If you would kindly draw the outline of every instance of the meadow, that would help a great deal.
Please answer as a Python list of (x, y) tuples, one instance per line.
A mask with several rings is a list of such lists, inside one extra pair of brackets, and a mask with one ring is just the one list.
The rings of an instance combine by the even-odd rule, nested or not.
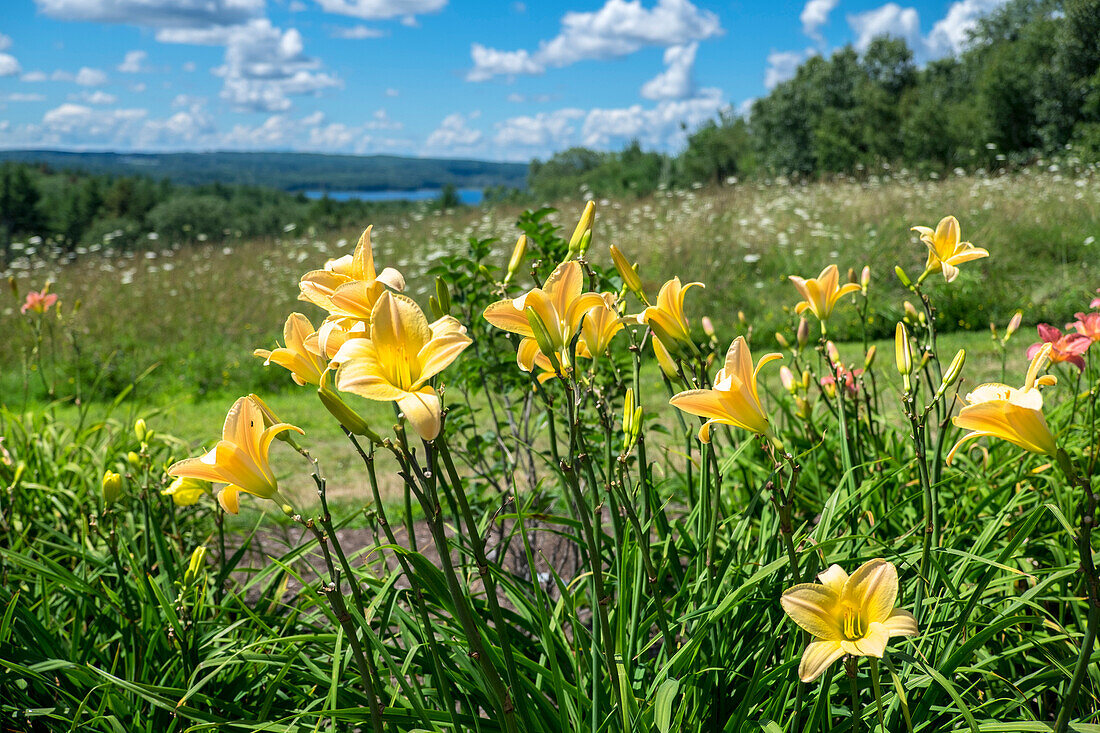
[[(1081, 316), (1082, 335), (1035, 347), (1038, 323), (1062, 327), (1097, 306), (1100, 170), (1045, 163), (1011, 173), (919, 178), (904, 172), (807, 184), (771, 180), (594, 202), (564, 201), (531, 213), (514, 206), (403, 213), (371, 222), (372, 233), (303, 231), (290, 220), (279, 238), (113, 252), (108, 245), (58, 260), (40, 245), (12, 262), (0, 323), (10, 346), (0, 356), (0, 478), (4, 542), (0, 543), (0, 716), (5, 728), (122, 730), (759, 731), (1100, 731), (1100, 669), (1093, 642), (1100, 624), (1100, 577), (1093, 563), (1100, 325)], [(58, 301), (21, 311), (25, 296), (48, 282)], [(283, 324), (295, 310), (311, 322), (287, 338)], [(290, 370), (252, 354), (281, 346)]]

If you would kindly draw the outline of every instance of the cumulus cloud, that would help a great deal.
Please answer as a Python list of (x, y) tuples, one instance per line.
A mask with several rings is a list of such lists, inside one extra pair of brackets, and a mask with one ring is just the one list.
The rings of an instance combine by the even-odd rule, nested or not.
[(930, 56), (935, 57), (958, 53), (965, 48), (970, 31), (974, 29), (978, 18), (1003, 4), (1007, 0), (961, 0), (951, 5), (945, 17), (934, 25), (925, 43)]
[(88, 67), (82, 67), (77, 73), (74, 78), (75, 83), (82, 86), (101, 86), (107, 83), (108, 78), (105, 72), (101, 70)]
[(4, 77), (17, 75), (22, 72), (21, 66), (16, 58), (10, 54), (0, 53), (0, 77)]
[(643, 85), (641, 92), (643, 97), (654, 100), (669, 99), (683, 99), (693, 96), (695, 89), (693, 72), (698, 43), (692, 43), (687, 45), (670, 47), (665, 50), (664, 59), (666, 70)]
[(46, 81), (49, 78), (45, 72), (38, 70), (34, 70), (22, 75), (21, 81), (34, 83)]
[(134, 50), (126, 53), (123, 61), (118, 65), (117, 70), (123, 73), (140, 73), (145, 71), (144, 64), (148, 55), (146, 51), (140, 50)]
[(86, 143), (91, 142), (109, 143), (119, 138), (123, 131), (135, 129), (147, 116), (147, 109), (117, 109), (111, 110), (93, 109), (88, 106), (70, 103), (65, 103), (46, 112), (42, 120), (42, 126), (46, 132), (76, 137)]
[(273, 26), (267, 18), (250, 20), (246, 25), (223, 28), (190, 29), (166, 29), (158, 32), (158, 39), (167, 42), (201, 45), (225, 45), (225, 62), (213, 70), (214, 74), (224, 79), (221, 97), (240, 109), (272, 112), (288, 110), (291, 105), (290, 96), (315, 95), (326, 89), (341, 86), (341, 81), (337, 77), (319, 70), (320, 61), (305, 55), (301, 34), (297, 29), (281, 30)]
[(413, 19), (415, 15), (440, 12), (447, 4), (447, 0), (315, 0), (325, 12), (367, 19), (385, 19), (403, 16), (403, 22)]
[(34, 93), (20, 93), (16, 92), (3, 95), (0, 95), (0, 102), (24, 103), (41, 102), (46, 100), (45, 95)]
[(387, 88), (384, 93), (388, 97), (398, 97), (400, 93), (396, 88)]
[(764, 83), (767, 89), (772, 89), (780, 83), (793, 77), (799, 65), (815, 52), (811, 49), (806, 51), (783, 51), (771, 52), (767, 57), (767, 64)]
[(848, 22), (856, 37), (854, 43), (856, 50), (863, 52), (870, 44), (876, 36), (889, 35), (904, 39), (913, 47), (921, 46), (919, 13), (912, 7), (904, 8), (895, 3), (891, 2), (874, 9), (848, 16)]
[(264, 0), (35, 0), (41, 13), (56, 19), (126, 24), (157, 28), (189, 28), (238, 25), (257, 16), (264, 10)]
[(466, 116), (460, 113), (453, 113), (445, 117), (438, 128), (429, 135), (425, 142), (425, 148), (437, 152), (452, 153), (471, 150), (482, 141), (483, 133), (479, 130), (469, 127), (468, 123), (479, 116), (478, 111)]
[(824, 40), (819, 29), (827, 22), (829, 15), (836, 6), (839, 0), (808, 0), (800, 15), (800, 19), (804, 34), (820, 42)]
[(382, 30), (362, 25), (358, 25), (352, 27), (332, 29), (330, 35), (334, 38), (353, 40), (358, 40), (378, 38), (386, 35)]
[(568, 108), (551, 112), (542, 112), (532, 116), (517, 116), (496, 124), (494, 143), (501, 148), (513, 150), (518, 149), (542, 151), (566, 144), (574, 135), (577, 129), (574, 123), (587, 115), (583, 109)]
[(699, 9), (688, 0), (658, 0), (652, 9), (644, 8), (640, 0), (608, 0), (603, 7), (593, 12), (568, 12), (562, 17), (559, 35), (541, 43), (533, 53), (526, 50), (502, 51), (473, 43), (470, 54), (474, 65), (467, 75), (469, 81), (483, 81), (498, 75), (537, 74), (554, 67), (564, 67), (583, 60), (612, 58), (628, 55), (648, 46), (682, 46), (716, 36), (723, 32), (718, 16), (712, 12)]
[(89, 104), (102, 106), (116, 104), (117, 98), (115, 95), (98, 90), (93, 92), (85, 91), (68, 96), (70, 100), (79, 101)]

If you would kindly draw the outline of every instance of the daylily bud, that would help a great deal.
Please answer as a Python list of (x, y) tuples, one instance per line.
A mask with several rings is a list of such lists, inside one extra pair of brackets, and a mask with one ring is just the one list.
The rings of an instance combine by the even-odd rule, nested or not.
[(1021, 324), (1022, 318), (1022, 311), (1018, 310), (1012, 317), (1006, 329), (1006, 333), (1004, 338), (1005, 342), (1016, 332)]
[(821, 386), (824, 393), (831, 399), (836, 397), (836, 378), (828, 377), (821, 380)]
[(141, 465), (141, 458), (137, 452), (131, 451), (127, 453), (126, 460), (133, 467), (138, 469)]
[(790, 345), (787, 339), (779, 332), (775, 332), (775, 338), (777, 342), (781, 347), (785, 349), (789, 349)]
[(853, 267), (849, 267), (847, 274), (848, 282), (854, 284), (858, 284), (859, 280)]
[(905, 272), (900, 266), (895, 266), (895, 273), (902, 285), (907, 288), (911, 288), (912, 284), (911, 280)]
[(870, 369), (874, 361), (877, 354), (877, 345), (871, 345), (866, 353), (865, 357), (864, 368), (865, 370)]
[(562, 367), (557, 350), (553, 347), (553, 341), (546, 326), (533, 308), (529, 306), (526, 310), (526, 316), (533, 333), (534, 338), (540, 350), (550, 361), (556, 374), (563, 375)]
[(942, 378), (940, 387), (938, 391), (942, 393), (956, 382), (959, 377), (965, 361), (966, 354), (964, 349), (960, 349), (955, 356)]
[(172, 481), (167, 488), (161, 491), (161, 495), (170, 496), (174, 504), (181, 507), (194, 505), (205, 495), (213, 496), (211, 482), (196, 478), (179, 476)]
[[(248, 399), (255, 405), (262, 415), (264, 429), (283, 422), (260, 397), (254, 394), (249, 394)], [(290, 435), (290, 431), (284, 431), (276, 435), (277, 439), (282, 440), (292, 447), (298, 449), (298, 445)]]
[(7, 280), (9, 288), (13, 296), (17, 299), (19, 298), (19, 290), (17, 281), (14, 276), (9, 276)]
[(121, 475), (113, 471), (107, 470), (104, 475), (101, 483), (103, 496), (105, 504), (109, 506), (116, 501), (121, 491), (123, 480)]
[(995, 325), (992, 321), (989, 324), (989, 328), (991, 333), (991, 337), (995, 342), (998, 338), (998, 333)]
[(906, 319), (914, 321), (919, 320), (918, 312), (911, 302), (907, 301), (903, 301), (903, 307)]
[(492, 275), (488, 268), (483, 264), (479, 266), (479, 272), (481, 276), (487, 280), (491, 281), (493, 280)]
[(788, 367), (784, 365), (780, 369), (779, 374), (782, 386), (793, 395), (797, 392), (797, 384), (791, 371)]
[(585, 254), (591, 239), (592, 230), (595, 213), (595, 205), (593, 201), (589, 200), (586, 204), (584, 211), (570, 240), (569, 244), (568, 259), (572, 259)]
[(527, 246), (527, 238), (525, 234), (522, 234), (517, 241), (508, 264), (507, 273), (503, 283), (506, 285), (511, 281), (522, 264), (526, 254)]
[(739, 310), (737, 314), (738, 319), (740, 324), (743, 325), (747, 325), (747, 319), (743, 311)]
[(912, 371), (912, 351), (908, 333), (904, 323), (898, 322), (895, 332), (895, 353), (896, 367), (899, 373), (906, 378), (906, 383), (908, 383), (908, 377)]
[(804, 370), (801, 376), (802, 384), (802, 388), (804, 391), (809, 389), (810, 383), (811, 385), (812, 376), (809, 370)]
[(866, 297), (871, 277), (871, 272), (869, 266), (864, 266), (862, 269), (860, 279), (861, 293)]
[(623, 421), (624, 440), (623, 445), (624, 452), (630, 450), (637, 441), (641, 425), (642, 410), (641, 406), (635, 404), (634, 392), (632, 388), (628, 388), (624, 402)]
[(799, 396), (795, 396), (796, 414), (803, 419), (807, 419), (810, 417), (812, 410), (808, 401)]
[(840, 364), (840, 356), (839, 351), (836, 346), (832, 341), (827, 341), (825, 347), (827, 353), (831, 361), (835, 364)]
[(142, 418), (138, 418), (134, 425), (134, 433), (139, 442), (146, 442), (146, 438), (148, 431), (145, 420)]
[(188, 579), (194, 579), (205, 567), (205, 561), (206, 547), (200, 544), (192, 553), (190, 557), (187, 570), (185, 574), (185, 581)]
[(318, 391), (318, 397), (328, 412), (339, 422), (342, 427), (352, 434), (366, 437), (376, 444), (382, 444), (382, 439), (369, 426), (358, 413), (348, 406), (331, 385), (333, 370), (328, 368), (322, 375)]
[(631, 265), (621, 251), (612, 244), (609, 249), (611, 254), (614, 265), (623, 281), (625, 287), (633, 293), (642, 302), (648, 305), (648, 302), (642, 290), (642, 284), (635, 267)]
[(809, 336), (809, 324), (806, 318), (801, 318), (797, 329), (796, 336), (797, 343), (800, 349), (805, 347), (808, 342)]
[(444, 279), (437, 276), (435, 283), (436, 297), (441, 311), (443, 315), (449, 315), (451, 307), (451, 301), (448, 287)]
[(928, 363), (932, 357), (931, 351), (924, 351), (921, 356), (921, 360), (919, 366), (918, 364), (918, 369), (923, 369)]
[(701, 323), (704, 333), (709, 337), (715, 337), (716, 333), (712, 322), (710, 318), (706, 316), (701, 317)]
[(428, 301), (429, 309), (432, 314), (433, 318), (437, 319), (442, 318), (444, 314), (438, 301), (435, 295), (430, 295)]

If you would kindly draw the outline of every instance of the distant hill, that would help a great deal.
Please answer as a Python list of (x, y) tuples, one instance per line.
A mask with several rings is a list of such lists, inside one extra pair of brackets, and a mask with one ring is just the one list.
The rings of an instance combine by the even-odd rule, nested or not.
[(0, 160), (44, 164), (57, 169), (73, 169), (93, 174), (138, 175), (168, 179), (181, 184), (194, 185), (216, 182), (267, 186), (290, 191), (315, 190), (410, 190), (441, 187), (448, 184), (461, 188), (483, 188), (498, 185), (515, 188), (525, 188), (527, 165), (519, 163), (500, 163), (474, 160), (421, 158), (377, 155), (364, 156), (277, 152), (124, 153), (40, 150), (0, 150)]

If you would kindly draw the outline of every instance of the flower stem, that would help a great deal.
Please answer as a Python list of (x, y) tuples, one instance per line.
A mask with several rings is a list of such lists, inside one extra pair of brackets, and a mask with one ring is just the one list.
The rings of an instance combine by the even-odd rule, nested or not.
[(876, 702), (877, 713), (880, 727), (882, 733), (886, 733), (883, 708), (878, 665), (878, 659), (874, 657), (870, 657), (870, 674)]
[(857, 733), (860, 729), (859, 691), (855, 657), (848, 657), (845, 661), (845, 668), (849, 682), (850, 693), (851, 697), (851, 711), (850, 716), (852, 733)]

